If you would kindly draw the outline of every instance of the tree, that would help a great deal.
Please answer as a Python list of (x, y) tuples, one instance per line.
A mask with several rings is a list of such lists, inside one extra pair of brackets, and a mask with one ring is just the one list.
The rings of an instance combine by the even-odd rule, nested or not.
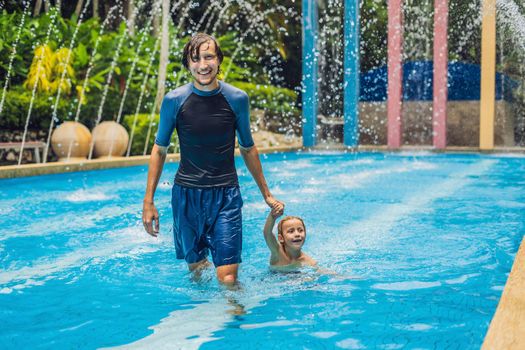
[(98, 10), (99, 6), (99, 1), (97, 0), (93, 0), (93, 16), (94, 18), (98, 18), (99, 16)]
[(77, 18), (79, 17), (83, 6), (83, 0), (78, 0), (77, 5), (75, 9), (75, 14)]
[(42, 5), (42, 0), (37, 0), (35, 4), (33, 16), (36, 17), (40, 14), (41, 9)]
[[(156, 37), (158, 35), (160, 23), (160, 18), (158, 11), (154, 10), (152, 15), (153, 17), (153, 24), (152, 35)], [(155, 1), (154, 8), (157, 8), (156, 3)]]
[(131, 37), (135, 36), (134, 35), (135, 23), (135, 7), (134, 0), (128, 0), (127, 3), (127, 17), (129, 32)]
[(170, 14), (170, 0), (162, 0), (162, 22), (161, 43), (160, 58), (158, 76), (158, 84), (156, 100), (155, 99), (156, 110), (159, 111), (160, 109), (160, 105), (164, 96), (165, 88), (166, 75), (169, 53), (169, 22), (171, 21)]

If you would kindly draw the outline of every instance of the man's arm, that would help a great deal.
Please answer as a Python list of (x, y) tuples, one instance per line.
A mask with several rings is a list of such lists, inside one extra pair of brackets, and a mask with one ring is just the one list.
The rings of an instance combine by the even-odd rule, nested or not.
[(154, 195), (161, 175), (167, 152), (167, 147), (160, 146), (155, 144), (152, 150), (149, 163), (147, 183), (146, 192), (143, 203), (143, 215), (142, 217), (145, 230), (151, 235), (155, 237), (158, 235), (160, 225), (159, 224), (159, 215), (154, 203)]
[(174, 94), (168, 93), (163, 99), (160, 111), (160, 119), (154, 146), (153, 145), (149, 163), (146, 191), (143, 203), (143, 225), (148, 234), (156, 237), (159, 231), (159, 217), (158, 212), (154, 204), (154, 195), (161, 175), (167, 152), (171, 136), (175, 127), (176, 116), (178, 108), (178, 103)]
[(284, 208), (284, 203), (277, 200), (271, 194), (266, 182), (262, 169), (262, 167), (256, 145), (249, 148), (244, 148), (240, 145), (240, 152), (248, 169), (252, 175), (264, 199), (268, 206), (272, 208), (272, 213), (275, 215), (282, 215)]

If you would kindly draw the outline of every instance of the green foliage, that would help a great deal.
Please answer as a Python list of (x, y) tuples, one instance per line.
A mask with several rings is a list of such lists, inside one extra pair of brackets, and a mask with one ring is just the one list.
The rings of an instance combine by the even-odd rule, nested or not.
[(248, 95), (250, 99), (250, 104), (251, 108), (256, 108), (261, 109), (270, 115), (278, 115), (285, 117), (299, 113), (296, 105), (297, 95), (295, 91), (289, 89), (276, 87), (269, 85), (262, 85), (244, 82), (232, 82), (233, 85), (245, 91)]
[[(106, 24), (95, 18), (85, 19), (79, 24), (74, 16), (70, 19), (61, 17), (52, 10), (38, 17), (26, 16), (24, 25), (20, 29), (20, 40), (17, 46), (4, 108), (0, 116), (0, 128), (23, 129), (31, 98), (31, 91), (23, 90), (22, 85), (28, 79), (35, 48), (44, 45), (52, 52), (60, 52), (63, 59), (67, 48), (72, 47), (72, 55), (68, 64), (66, 77), (72, 81), (69, 94), (63, 86), (58, 107), (56, 123), (75, 119), (79, 107), (79, 121), (89, 128), (93, 127), (98, 119), (99, 109), (107, 89), (100, 121), (117, 119), (119, 109), (124, 93), (124, 88), (128, 85), (127, 95), (123, 107), (122, 115), (134, 115), (146, 76), (142, 104), (138, 113), (149, 113), (157, 88), (159, 51), (158, 38), (146, 31), (138, 32), (131, 38), (123, 23), (115, 26), (115, 21)], [(239, 51), (239, 33), (230, 30), (226, 35), (217, 35), (225, 56), (220, 77), (246, 90), (252, 98), (252, 107), (264, 109), (274, 114), (284, 115), (296, 112), (297, 94), (290, 90), (276, 88), (269, 85), (268, 75), (258, 60), (258, 50), (246, 45)], [(191, 81), (191, 76), (181, 63), (182, 48), (190, 37), (180, 35), (175, 27), (170, 26), (170, 52), (166, 84), (167, 91)], [(6, 76), (10, 58), (22, 18), (22, 12), (8, 13), (4, 11), (0, 17), (0, 76)], [(48, 89), (48, 95), (37, 93), (30, 119), (30, 126), (36, 128), (48, 128), (56, 96), (56, 89)], [(273, 25), (277, 31), (284, 18), (275, 17)], [(61, 75), (56, 69), (52, 69), (56, 77)], [(135, 61), (134, 72), (130, 78), (130, 72)], [(47, 42), (48, 28), (52, 28)], [(119, 40), (123, 43), (118, 53)], [(114, 71), (110, 69), (115, 58)], [(77, 34), (71, 46), (76, 29)]]
[[(32, 92), (25, 89), (21, 86), (17, 86), (7, 91), (2, 113), (0, 120), (0, 128), (10, 130), (23, 130), (25, 125), (31, 100)], [(29, 121), (29, 129), (36, 130), (48, 130), (51, 119), (52, 110), (54, 103), (54, 98), (45, 94), (36, 94), (33, 102), (31, 115)], [(63, 118), (72, 112), (72, 106), (68, 100), (62, 98), (57, 107), (57, 116)]]
[[(151, 126), (149, 140), (146, 154), (149, 154), (154, 144), (156, 134), (159, 122), (159, 114), (154, 114), (152, 119), (150, 114), (139, 114), (135, 115), (126, 115), (123, 120), (123, 124), (126, 128), (131, 138), (132, 132), (133, 130), (133, 136), (130, 155), (142, 155), (144, 151), (144, 147), (148, 134), (148, 130)], [(170, 145), (174, 145), (178, 151), (178, 140), (177, 135), (175, 132), (172, 137)]]

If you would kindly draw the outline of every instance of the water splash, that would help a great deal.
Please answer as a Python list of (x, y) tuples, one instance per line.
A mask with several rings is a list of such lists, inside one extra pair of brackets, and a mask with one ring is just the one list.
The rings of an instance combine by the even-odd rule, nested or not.
[[(97, 118), (95, 123), (95, 127), (99, 125), (101, 120), (104, 106), (109, 88), (113, 75), (120, 53), (124, 39), (128, 36), (129, 30), (127, 20), (121, 16), (122, 19), (126, 25), (126, 28), (120, 37), (113, 58), (109, 71), (107, 75), (106, 82), (102, 95), (101, 102), (98, 109)], [(88, 159), (91, 160), (93, 155), (95, 141), (95, 137), (93, 137), (90, 146), (89, 154), (88, 155)], [(139, 7), (136, 7), (134, 11), (136, 16), (139, 10)]]
[(228, 0), (223, 1), (217, 2), (216, 3), (217, 5), (213, 7), (213, 12), (211, 12), (210, 16), (203, 31), (206, 33), (208, 33), (210, 29), (211, 24), (219, 11), (220, 14), (222, 8), (226, 7), (229, 3), (228, 4)]
[[(94, 67), (94, 63), (95, 57), (97, 53), (99, 44), (106, 27), (111, 17), (113, 12), (117, 9), (117, 4), (109, 9), (108, 13), (105, 20), (102, 23), (92, 52), (84, 80), (82, 88), (82, 95), (86, 90), (87, 86), (91, 72)], [(82, 99), (80, 98), (77, 105), (77, 109), (74, 121), (77, 122), (79, 121), (80, 113), (82, 106)], [(70, 142), (68, 149), (67, 161), (69, 161), (71, 156), (72, 149), (72, 145), (73, 141)]]
[[(37, 88), (39, 79), (35, 79), (35, 81), (32, 90), (32, 94), (29, 107), (23, 134), (19, 157), (18, 162), (19, 167), (22, 161), (23, 150), (24, 148), (28, 130), (29, 122), (32, 110)], [(44, 45), (47, 45), (51, 34), (58, 11), (52, 11), (50, 18), (50, 22), (48, 28), (48, 29), (44, 43)], [(37, 70), (36, 77), (40, 76), (40, 72), (42, 67), (42, 61), (44, 53), (44, 50), (42, 50), (41, 53), (37, 59)]]
[(210, 4), (206, 9), (200, 19), (198, 23), (195, 27), (195, 31), (198, 32), (199, 32), (207, 17), (210, 15), (210, 19), (212, 18), (213, 14), (210, 12), (220, 5), (220, 1), (215, 0), (211, 0)]
[[(342, 73), (344, 68), (343, 61), (344, 48), (343, 25), (343, 15), (344, 9), (342, 0), (328, 0), (319, 7), (319, 20), (318, 61), (319, 65), (318, 76), (318, 92), (319, 96), (318, 103), (318, 111), (321, 115), (332, 118), (341, 118), (343, 107), (343, 77)], [(331, 129), (327, 134), (326, 138), (320, 137), (319, 139), (323, 144), (333, 137)]]
[(148, 132), (147, 130), (146, 141), (144, 146), (143, 155), (145, 156), (147, 154), (149, 142), (151, 135), (151, 134), (154, 118), (156, 107), (154, 102), (153, 105), (150, 111), (149, 115)]
[(231, 69), (232, 65), (236, 58), (243, 48), (244, 41), (249, 34), (251, 34), (252, 30), (257, 29), (260, 24), (264, 18), (268, 15), (273, 12), (280, 11), (286, 12), (286, 8), (279, 5), (262, 12), (255, 16), (253, 18), (248, 28), (244, 32), (239, 39), (237, 43), (238, 43), (230, 59), (230, 61), (224, 75), (224, 81), (226, 81), (229, 73)]
[(81, 189), (71, 193), (66, 196), (64, 200), (74, 203), (80, 203), (97, 201), (101, 201), (110, 200), (116, 197), (113, 195), (109, 195), (103, 192), (94, 192), (90, 190)]
[[(52, 132), (55, 120), (57, 120), (57, 110), (62, 88), (62, 85), (67, 71), (67, 67), (71, 58), (71, 56), (76, 37), (77, 35), (84, 16), (88, 7), (90, 3), (90, 0), (87, 0), (81, 13), (78, 19), (75, 30), (71, 39), (67, 56), (66, 60), (63, 64), (63, 69), (61, 73), (60, 80), (58, 85), (58, 89), (53, 108), (52, 117), (50, 123), (46, 145), (43, 155), (43, 164), (47, 163), (47, 157), (51, 139)], [(72, 142), (70, 142), (69, 148), (71, 149)], [(67, 152), (70, 154), (70, 151)]]
[(218, 26), (221, 24), (223, 19), (227, 13), (227, 11), (229, 8), (231, 4), (231, 2), (227, 2), (222, 8), (219, 13), (218, 16), (218, 18), (212, 29), (212, 35), (216, 35), (215, 34), (217, 31)]
[(525, 16), (521, 12), (519, 7), (514, 1), (510, 0), (497, 0), (496, 2), (498, 18), (500, 20), (509, 28), (510, 32), (514, 34), (513, 37), (515, 44), (518, 45), (523, 53), (525, 53)]
[[(121, 116), (129, 87), (131, 81), (135, 70), (136, 65), (140, 56), (139, 55), (142, 49), (146, 35), (145, 31), (149, 30), (154, 17), (158, 12), (160, 8), (159, 6), (154, 6), (151, 12), (150, 17), (144, 29), (140, 40), (138, 46), (135, 51), (135, 55), (129, 72), (126, 80), (126, 84), (124, 90), (116, 120), (117, 123), (120, 123)], [(115, 138), (112, 138), (109, 149), (109, 155), (111, 158), (113, 149)], [(148, 74), (149, 72), (149, 66), (148, 68)], [(159, 5), (161, 3), (156, 3)], [(146, 73), (146, 78), (148, 75)]]
[(155, 56), (159, 48), (160, 40), (160, 36), (155, 43), (154, 49), (150, 57), (150, 60), (141, 86), (141, 90), (134, 115), (134, 119), (133, 119), (131, 131), (126, 156), (129, 158), (134, 136), (137, 119), (140, 109), (142, 105), (142, 101), (144, 94), (146, 90), (145, 87), (149, 78), (151, 68), (155, 58)]

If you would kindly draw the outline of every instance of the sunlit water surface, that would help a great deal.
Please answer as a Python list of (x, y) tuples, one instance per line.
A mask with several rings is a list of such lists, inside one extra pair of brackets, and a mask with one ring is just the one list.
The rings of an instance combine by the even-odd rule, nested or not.
[(266, 177), (274, 195), (286, 203), (286, 213), (303, 217), (308, 228), (305, 249), (322, 266), (337, 272), (338, 276), (320, 275), (310, 270), (289, 274), (271, 273), (268, 268), (269, 255), (262, 236), (262, 227), (268, 210), (242, 161), (236, 158), (244, 203), (244, 241), (240, 291), (225, 290), (216, 283), (213, 270), (206, 271), (199, 282), (192, 280), (184, 263), (175, 259), (171, 224), (170, 191), (177, 164), (167, 164), (155, 198), (161, 217), (161, 235), (155, 239), (143, 232), (140, 220), (147, 168), (143, 166), (111, 170), (83, 172), (0, 181), (0, 349), (44, 348), (63, 349), (108, 347), (192, 349), (302, 348), (385, 349), (479, 349), (525, 231), (525, 157), (507, 155), (442, 155), (422, 153), (378, 154), (309, 153), (262, 155)]

